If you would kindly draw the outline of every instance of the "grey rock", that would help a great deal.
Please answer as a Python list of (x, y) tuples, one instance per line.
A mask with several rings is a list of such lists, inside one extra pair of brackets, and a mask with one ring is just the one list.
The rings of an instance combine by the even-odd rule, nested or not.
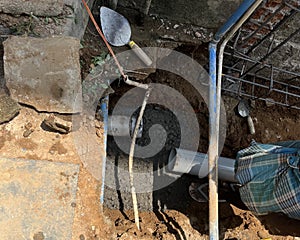
[(80, 44), (79, 40), (71, 37), (55, 36), (56, 37), (42, 38), (18, 37), (11, 37), (3, 43), (4, 47), (4, 72), (7, 86), (13, 99), (17, 101), (34, 107), (39, 111), (66, 113), (75, 113), (81, 111), (81, 106), (73, 106), (76, 98), (81, 102), (81, 81), (79, 57), (79, 52)]
[(49, 130), (60, 133), (65, 134), (69, 133), (72, 129), (72, 123), (68, 121), (66, 121), (51, 114), (51, 115), (46, 118), (43, 122), (43, 123)]
[(20, 109), (20, 107), (17, 102), (16, 102), (8, 96), (5, 94), (1, 94), (0, 97), (0, 124), (5, 122), (9, 121), (17, 115)]
[(15, 15), (22, 14), (28, 14), (32, 13), (33, 15), (40, 16), (56, 16), (62, 13), (64, 4), (64, 0), (29, 0), (31, 1), (17, 0), (12, 1), (10, 0), (0, 0), (0, 12), (8, 13), (11, 14)]

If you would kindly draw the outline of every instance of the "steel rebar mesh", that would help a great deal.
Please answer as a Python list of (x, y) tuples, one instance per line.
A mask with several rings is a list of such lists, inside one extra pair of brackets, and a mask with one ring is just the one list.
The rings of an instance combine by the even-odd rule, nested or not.
[(274, 0), (270, 1), (265, 1), (242, 26), (239, 31), (227, 46), (225, 54), (222, 88), (225, 92), (242, 97), (264, 100), (284, 106), (300, 109), (300, 28), (299, 24), (300, 20), (300, 2), (296, 0), (285, 1)]

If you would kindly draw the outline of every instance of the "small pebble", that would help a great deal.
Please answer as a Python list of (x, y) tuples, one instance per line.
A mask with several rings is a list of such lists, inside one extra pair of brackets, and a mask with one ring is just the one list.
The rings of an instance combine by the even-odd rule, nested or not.
[(100, 122), (96, 120), (94, 121), (95, 125), (95, 129), (96, 128), (100, 129), (101, 127)]
[(260, 232), (259, 230), (257, 234), (258, 236), (259, 237), (262, 239), (267, 239), (269, 236), (270, 235), (266, 232), (262, 230), (260, 230)]
[(28, 129), (24, 131), (23, 136), (24, 137), (26, 138), (30, 136), (34, 131), (33, 129)]
[(26, 130), (30, 130), (32, 128), (32, 124), (29, 122), (25, 124), (25, 128)]
[(85, 240), (85, 237), (82, 233), (79, 237), (80, 240)]
[(202, 34), (198, 32), (196, 32), (194, 33), (195, 37), (200, 38), (202, 37)]
[(45, 238), (43, 232), (37, 232), (39, 233), (35, 233), (33, 237), (33, 240), (44, 240)]
[(103, 135), (101, 131), (99, 130), (101, 129), (96, 129), (96, 134), (99, 138), (103, 137)]
[(54, 156), (55, 152), (54, 150), (50, 150), (49, 152), (52, 156), (53, 154)]
[(175, 29), (176, 29), (180, 26), (177, 24), (176, 24), (172, 27)]
[(265, 101), (267, 107), (270, 107), (275, 105), (275, 101), (274, 100), (270, 98), (266, 98)]

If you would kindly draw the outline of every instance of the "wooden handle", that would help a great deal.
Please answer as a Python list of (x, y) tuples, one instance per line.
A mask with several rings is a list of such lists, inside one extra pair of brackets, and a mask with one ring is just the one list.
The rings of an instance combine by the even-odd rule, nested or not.
[(134, 52), (143, 62), (146, 66), (150, 66), (152, 63), (152, 61), (148, 56), (134, 41), (130, 41), (129, 44), (129, 45)]
[(249, 117), (248, 115), (247, 120), (250, 132), (250, 134), (253, 134), (251, 135), (255, 134), (255, 129), (253, 121), (250, 115)]

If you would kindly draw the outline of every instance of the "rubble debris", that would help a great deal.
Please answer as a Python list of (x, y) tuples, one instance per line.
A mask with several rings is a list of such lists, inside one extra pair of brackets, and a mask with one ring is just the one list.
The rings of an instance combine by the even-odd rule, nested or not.
[(33, 239), (34, 240), (44, 240), (45, 238), (43, 232), (37, 232), (39, 233), (34, 234)]
[(32, 132), (33, 134), (34, 130), (35, 129), (28, 129), (24, 131), (23, 136), (24, 137), (26, 138), (30, 136)]
[(27, 138), (28, 137), (34, 132), (34, 129), (31, 123), (29, 122), (27, 123), (26, 123), (24, 127), (25, 129), (25, 131), (23, 133), (23, 137)]
[(42, 124), (42, 127), (47, 130), (60, 133), (62, 134), (66, 134), (72, 131), (72, 122), (67, 121), (55, 116), (56, 115), (52, 114), (49, 117), (45, 118), (45, 119)]
[(4, 72), (7, 86), (13, 99), (19, 102), (32, 106), (39, 111), (66, 113), (76, 113), (81, 111), (81, 104), (73, 106), (76, 98), (81, 102), (81, 81), (79, 55), (80, 44), (79, 40), (71, 37), (58, 36), (45, 38), (19, 37), (15, 36), (7, 39), (4, 43)]
[(20, 109), (20, 107), (17, 102), (16, 102), (8, 96), (5, 94), (0, 94), (0, 124), (6, 122), (10, 121), (12, 119), (19, 113)]

